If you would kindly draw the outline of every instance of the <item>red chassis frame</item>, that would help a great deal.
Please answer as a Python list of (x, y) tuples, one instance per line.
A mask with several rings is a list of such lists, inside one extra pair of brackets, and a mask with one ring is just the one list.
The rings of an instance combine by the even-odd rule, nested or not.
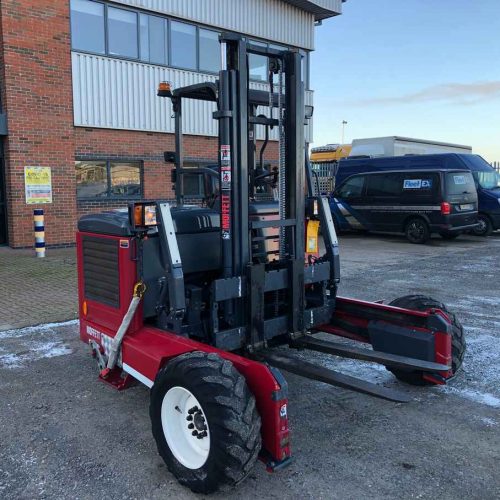
[[(215, 353), (232, 362), (238, 371), (243, 374), (251, 391), (255, 396), (258, 410), (262, 420), (263, 452), (261, 458), (267, 462), (268, 470), (275, 470), (288, 463), (291, 458), (287, 408), (288, 404), (286, 383), (278, 371), (263, 363), (195, 341), (143, 324), (140, 305), (123, 339), (120, 364), (106, 379), (100, 378), (119, 390), (127, 388), (132, 380), (137, 379), (151, 389), (159, 371), (174, 357), (193, 351)], [(79, 232), (77, 237), (80, 338), (86, 343), (95, 342), (103, 354), (107, 343), (114, 337), (129, 306), (137, 278), (137, 263), (135, 259), (133, 238), (91, 234)], [(402, 309), (381, 304), (338, 297), (335, 317), (363, 332), (367, 327), (370, 316), (389, 315), (393, 323), (401, 325), (413, 324), (416, 320), (423, 324), (432, 314), (442, 317), (443, 332), (421, 327), (412, 328), (434, 335), (435, 362), (451, 365), (451, 328), (449, 318), (440, 310), (421, 312)], [(117, 308), (89, 299), (85, 295), (82, 240), (83, 236), (110, 239), (118, 242), (118, 262), (120, 281), (120, 300)], [(370, 343), (368, 335), (353, 333), (333, 322), (316, 330), (363, 342)], [(453, 374), (449, 372), (439, 372), (438, 378), (429, 374), (423, 375), (429, 382), (441, 384)]]

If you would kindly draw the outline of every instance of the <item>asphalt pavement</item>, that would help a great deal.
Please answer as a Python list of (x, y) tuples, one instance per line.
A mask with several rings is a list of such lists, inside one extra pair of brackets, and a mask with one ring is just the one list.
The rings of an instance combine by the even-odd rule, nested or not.
[[(410, 293), (425, 293), (446, 302), (466, 326), (468, 349), (461, 374), (446, 387), (420, 388), (400, 384), (381, 366), (310, 353), (308, 358), (324, 365), (390, 387), (397, 387), (413, 397), (411, 404), (397, 404), (317, 383), (285, 373), (290, 388), (289, 411), (295, 462), (285, 470), (269, 475), (258, 462), (248, 479), (235, 489), (226, 489), (211, 498), (384, 499), (415, 498), (436, 499), (500, 499), (500, 290), (500, 234), (486, 240), (464, 236), (455, 241), (434, 240), (427, 246), (414, 246), (397, 236), (349, 235), (340, 238), (343, 277), (340, 294), (364, 299), (388, 301)], [(87, 347), (79, 341), (76, 321), (0, 332), (0, 499), (49, 499), (181, 499), (202, 498), (181, 487), (167, 470), (156, 451), (148, 416), (149, 390), (139, 385), (120, 393), (97, 381), (97, 369)]]

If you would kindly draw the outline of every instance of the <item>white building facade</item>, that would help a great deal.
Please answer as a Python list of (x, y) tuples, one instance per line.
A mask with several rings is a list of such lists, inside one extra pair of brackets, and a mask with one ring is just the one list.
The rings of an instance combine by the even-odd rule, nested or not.
[[(306, 104), (313, 105), (313, 93), (310, 83), (309, 55), (314, 48), (314, 28), (316, 22), (341, 13), (342, 0), (116, 0), (112, 2), (96, 0), (71, 0), (71, 35), (74, 126), (81, 127), (173, 133), (174, 127), (171, 110), (164, 100), (156, 99), (155, 91), (159, 81), (170, 81), (174, 88), (210, 80), (215, 81), (220, 64), (218, 35), (225, 31), (241, 33), (256, 43), (267, 44), (275, 48), (298, 48), (303, 56), (303, 71), (306, 88)], [(185, 110), (184, 132), (191, 135), (217, 136), (217, 123), (212, 119), (213, 103), (189, 102)], [(266, 89), (267, 59), (253, 55), (250, 64), (251, 85), (257, 89)], [(307, 133), (309, 142), (313, 142), (311, 126)]]

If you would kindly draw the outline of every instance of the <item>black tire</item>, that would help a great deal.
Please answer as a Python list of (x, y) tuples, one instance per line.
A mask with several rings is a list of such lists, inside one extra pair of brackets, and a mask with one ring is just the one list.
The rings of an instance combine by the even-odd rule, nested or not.
[(439, 234), (443, 239), (448, 240), (453, 240), (457, 238), (461, 233), (455, 233), (443, 232)]
[[(391, 302), (389, 305), (412, 310), (422, 311), (426, 311), (434, 308), (442, 310), (450, 319), (452, 326), (452, 367), (453, 377), (460, 370), (466, 350), (466, 343), (464, 331), (462, 325), (454, 313), (450, 312), (444, 304), (430, 297), (422, 295), (407, 295), (399, 298)], [(396, 369), (389, 370), (400, 380), (409, 384), (418, 386), (433, 385), (432, 382), (426, 381), (423, 377), (424, 373), (420, 371), (408, 371)]]
[(478, 221), (480, 225), (479, 227), (472, 229), (473, 235), (486, 237), (491, 235), (493, 231), (493, 227), (492, 223), (490, 219), (487, 215), (483, 214), (478, 214)]
[(430, 232), (429, 227), (427, 223), (424, 219), (420, 218), (413, 218), (408, 220), (405, 226), (404, 230), (406, 238), (412, 243), (417, 244), (424, 244), (429, 240), (430, 236)]
[[(244, 479), (253, 467), (261, 447), (261, 420), (256, 408), (255, 398), (247, 386), (245, 378), (236, 370), (232, 363), (213, 353), (192, 352), (177, 357), (170, 361), (158, 374), (151, 392), (150, 413), (153, 434), (159, 451), (169, 470), (181, 484), (189, 488), (194, 492), (207, 494), (215, 491), (223, 484), (233, 485)], [(210, 433), (208, 457), (203, 465), (198, 469), (188, 468), (178, 461), (168, 445), (162, 424), (161, 410), (164, 398), (168, 391), (175, 387), (180, 387), (191, 392), (199, 402)]]

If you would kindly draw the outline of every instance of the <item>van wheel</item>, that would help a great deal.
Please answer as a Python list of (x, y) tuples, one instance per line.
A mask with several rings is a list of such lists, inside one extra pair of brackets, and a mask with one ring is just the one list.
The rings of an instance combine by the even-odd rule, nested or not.
[(491, 221), (487, 215), (483, 214), (479, 214), (478, 216), (478, 220), (479, 226), (474, 229), (473, 230), (473, 234), (477, 236), (490, 236), (493, 230), (492, 224)]
[(448, 240), (453, 240), (457, 238), (461, 233), (455, 233), (443, 232), (439, 234), (443, 239)]
[(407, 239), (412, 243), (417, 244), (421, 244), (425, 243), (429, 240), (430, 234), (429, 228), (427, 223), (423, 219), (419, 218), (413, 218), (408, 221), (405, 227), (405, 234)]

